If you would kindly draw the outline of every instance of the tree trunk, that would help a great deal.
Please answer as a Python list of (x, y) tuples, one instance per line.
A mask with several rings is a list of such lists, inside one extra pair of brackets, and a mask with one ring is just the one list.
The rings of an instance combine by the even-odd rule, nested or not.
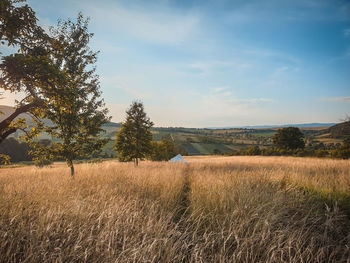
[(71, 170), (71, 175), (73, 179), (74, 177), (74, 172), (75, 174), (73, 163), (71, 167), (70, 166)]
[(74, 173), (75, 175), (74, 166), (72, 160), (66, 160), (68, 166), (70, 167), (71, 173), (72, 178), (74, 179)]
[(138, 166), (138, 158), (135, 158), (135, 166)]

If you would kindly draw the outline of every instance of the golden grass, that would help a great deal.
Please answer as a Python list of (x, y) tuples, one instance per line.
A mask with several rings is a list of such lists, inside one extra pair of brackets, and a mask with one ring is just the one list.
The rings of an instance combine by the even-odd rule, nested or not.
[(350, 262), (350, 202), (350, 161), (285, 157), (190, 157), (188, 166), (179, 164), (143, 162), (136, 168), (131, 164), (112, 161), (96, 164), (76, 164), (76, 177), (73, 181), (69, 175), (69, 169), (61, 165), (56, 165), (52, 168), (25, 167), (0, 170), (0, 262), (7, 262), (298, 262)]

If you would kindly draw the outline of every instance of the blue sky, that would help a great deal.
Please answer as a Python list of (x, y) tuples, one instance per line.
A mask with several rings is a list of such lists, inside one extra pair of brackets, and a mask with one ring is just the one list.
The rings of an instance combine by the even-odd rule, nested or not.
[(147, 113), (157, 126), (207, 127), (273, 124), (287, 124), (313, 122), (336, 122), (350, 114), (350, 1), (316, 0), (227, 1), (223, 0), (209, 1), (176, 1), (156, 0), (152, 1), (72, 0), (28, 0), (29, 4), (36, 12), (41, 24), (45, 27), (56, 24), (58, 18), (75, 18), (79, 11), (91, 18), (90, 29), (95, 35), (91, 43), (92, 49), (101, 51), (97, 65), (104, 99), (114, 121), (118, 122), (124, 119), (126, 109), (132, 100), (138, 99), (144, 102)]

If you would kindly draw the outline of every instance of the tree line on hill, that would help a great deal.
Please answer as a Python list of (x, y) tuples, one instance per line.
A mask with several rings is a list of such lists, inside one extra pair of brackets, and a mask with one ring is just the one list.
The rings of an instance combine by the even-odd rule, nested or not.
[[(154, 161), (167, 161), (179, 153), (178, 149), (172, 141), (168, 139), (164, 139), (159, 142), (153, 141), (150, 129), (153, 124), (149, 119), (144, 111), (144, 105), (140, 102), (133, 102), (127, 112), (127, 116), (126, 120), (122, 125), (120, 130), (116, 135), (115, 149), (117, 153), (117, 158), (121, 161), (134, 161), (136, 166), (138, 164), (138, 160), (145, 158)], [(34, 155), (34, 163), (39, 166), (43, 166), (52, 163), (53, 160), (61, 160), (57, 158), (37, 158), (36, 154), (37, 148), (31, 148), (30, 144), (18, 141), (14, 138), (9, 138), (0, 143), (0, 153), (11, 157), (11, 162), (32, 161)], [(37, 142), (41, 147), (49, 147), (54, 143), (50, 140), (46, 139), (42, 139)], [(96, 154), (92, 157), (107, 157)]]
[[(251, 156), (255, 155), (270, 156), (300, 156), (341, 158), (345, 159), (350, 157), (350, 137), (345, 138), (343, 144), (330, 144), (326, 145), (322, 143), (306, 146), (303, 140), (303, 135), (298, 128), (282, 128), (276, 134), (273, 139), (274, 143), (274, 147), (261, 148), (257, 146), (252, 146), (246, 149), (236, 150), (227, 155), (246, 155)], [(132, 112), (139, 111), (143, 112), (140, 124), (144, 118), (145, 123), (150, 123), (144, 111), (142, 103), (138, 102), (134, 102), (130, 107), (135, 109), (132, 111), (128, 110), (126, 121), (122, 124), (124, 128), (116, 135), (116, 142), (115, 147), (116, 153), (112, 157), (116, 157), (121, 161), (136, 161), (135, 156), (139, 159), (146, 159), (154, 161), (166, 161), (179, 153), (186, 155), (185, 151), (171, 141), (170, 136), (164, 138), (159, 142), (153, 141), (148, 134), (146, 139), (141, 137), (142, 142), (148, 142), (143, 145), (142, 155), (137, 155), (137, 153), (132, 153), (136, 147), (137, 141), (136, 136), (131, 136), (127, 138), (126, 134), (132, 134), (132, 130), (137, 133), (137, 128), (134, 127), (134, 120), (138, 120)], [(20, 142), (13, 138), (7, 138), (0, 146), (0, 154), (11, 156), (11, 162), (32, 161), (33, 157), (30, 153), (33, 149), (25, 142)], [(92, 161), (98, 161), (98, 158), (111, 158), (105, 153), (94, 153)], [(33, 162), (39, 166), (50, 164), (52, 162), (45, 159), (37, 159)], [(40, 145), (48, 146), (52, 143), (49, 139), (39, 140)], [(219, 151), (213, 151), (217, 155), (223, 154)], [(134, 140), (135, 144), (127, 140)], [(77, 158), (78, 161), (84, 158)], [(57, 158), (53, 160), (63, 160)], [(125, 143), (120, 143), (124, 140)]]
[[(247, 149), (233, 151), (228, 155), (252, 155), (275, 156), (295, 156), (324, 157), (340, 158), (345, 159), (350, 158), (350, 136), (345, 137), (343, 144), (336, 146), (327, 146), (322, 143), (314, 146), (305, 147), (304, 136), (300, 129), (295, 127), (287, 127), (285, 128), (278, 129), (277, 133), (274, 135), (273, 140), (274, 147), (264, 148), (260, 148), (257, 146), (252, 146)], [(349, 126), (350, 125), (350, 121), (347, 121)]]

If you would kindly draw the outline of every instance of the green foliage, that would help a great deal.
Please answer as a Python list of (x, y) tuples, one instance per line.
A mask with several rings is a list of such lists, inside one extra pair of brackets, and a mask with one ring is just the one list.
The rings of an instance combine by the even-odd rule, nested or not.
[(34, 165), (41, 168), (45, 166), (48, 166), (52, 164), (53, 162), (53, 161), (47, 158), (43, 157), (44, 158), (36, 158), (32, 159), (34, 160)]
[(317, 187), (309, 185), (306, 185), (299, 188), (310, 198), (310, 199), (314, 201), (323, 203), (330, 207), (335, 204), (350, 218), (350, 194), (346, 192), (338, 191), (334, 189), (330, 189)]
[(274, 135), (273, 140), (274, 145), (279, 148), (284, 149), (294, 149), (303, 148), (305, 147), (305, 143), (303, 139), (304, 137), (302, 133), (299, 128), (293, 127), (286, 127), (288, 128), (284, 128), (278, 129), (277, 133)]
[(321, 149), (319, 149), (315, 151), (315, 156), (318, 157), (325, 157), (329, 155), (329, 152), (328, 151)]
[(343, 145), (332, 151), (332, 157), (346, 159), (350, 158), (350, 137), (344, 138)]
[(127, 116), (125, 122), (123, 122), (122, 127), (116, 135), (115, 149), (118, 153), (118, 159), (121, 161), (130, 161), (134, 160), (136, 165), (138, 165), (138, 159), (142, 159), (151, 152), (152, 148), (151, 144), (152, 138), (152, 134), (150, 130), (153, 124), (147, 116), (144, 110), (144, 105), (140, 102), (134, 101), (126, 112)]
[(32, 160), (33, 160), (35, 166), (40, 167), (42, 167), (47, 166), (52, 164), (55, 157), (53, 154), (47, 153), (49, 152), (45, 149), (52, 145), (51, 141), (47, 139), (43, 139), (45, 140), (40, 140), (34, 143), (30, 143), (36, 147), (37, 148), (31, 149), (30, 154), (34, 156)]
[(178, 154), (177, 150), (173, 142), (165, 139), (158, 143), (159, 142), (152, 141), (151, 144), (151, 152), (148, 157), (150, 160), (155, 161), (167, 161)]
[[(106, 140), (100, 139), (99, 134), (102, 130), (101, 125), (107, 122), (107, 111), (104, 107), (103, 100), (99, 99), (100, 95), (98, 77), (95, 73), (95, 66), (97, 53), (90, 50), (88, 44), (92, 36), (88, 31), (88, 22), (79, 14), (76, 24), (69, 20), (65, 22), (59, 22), (57, 27), (51, 29), (49, 35), (40, 27), (36, 25), (37, 20), (33, 11), (28, 5), (21, 5), (18, 1), (2, 0), (0, 4), (0, 40), (5, 41), (10, 45), (19, 47), (19, 52), (3, 57), (0, 66), (0, 83), (4, 90), (12, 92), (21, 92), (25, 94), (24, 99), (19, 102), (14, 113), (0, 123), (0, 142), (10, 134), (21, 128), (27, 133), (27, 141), (31, 143), (36, 162), (46, 162), (54, 158), (64, 158), (74, 174), (72, 160), (79, 157), (88, 156), (102, 147)], [(20, 113), (29, 112), (36, 117), (36, 125), (30, 132), (23, 122), (13, 122)], [(38, 143), (36, 138), (40, 132), (47, 132), (57, 141), (49, 146)], [(53, 126), (48, 127), (39, 119), (44, 118), (51, 120)]]
[(213, 151), (214, 156), (215, 155), (219, 155), (223, 153), (219, 150), (220, 149), (215, 148)]
[[(104, 130), (100, 127), (110, 119), (106, 117), (107, 111), (104, 107), (104, 102), (100, 98), (99, 81), (95, 71), (94, 65), (97, 59), (97, 53), (90, 50), (88, 45), (92, 34), (88, 32), (88, 20), (84, 20), (80, 13), (75, 23), (70, 20), (63, 22), (59, 22), (57, 28), (51, 30), (52, 44), (51, 60), (59, 71), (64, 73), (63, 79), (58, 79), (55, 83), (56, 92), (54, 91), (48, 94), (42, 116), (52, 121), (53, 126), (46, 126), (40, 121), (37, 122), (37, 128), (31, 132), (31, 141), (34, 148), (33, 154), (39, 158), (51, 159), (56, 158), (64, 159), (74, 175), (73, 160), (77, 158), (87, 157), (99, 150), (109, 140), (103, 139), (98, 135)], [(32, 139), (40, 132), (44, 132), (57, 139), (49, 147), (38, 143)]]
[(53, 69), (48, 56), (50, 52), (48, 46), (49, 42), (49, 38), (41, 27), (37, 25), (37, 19), (33, 10), (21, 1), (1, 0), (0, 5), (0, 38), (1, 44), (18, 47), (18, 51), (16, 53), (1, 57), (0, 72), (0, 84), (2, 89), (11, 92), (20, 92), (25, 95), (23, 99), (17, 103), (15, 111), (0, 123), (0, 143), (11, 134), (18, 129), (25, 129), (25, 124), (23, 120), (14, 121), (19, 114), (29, 112), (36, 117), (40, 117), (40, 107), (44, 102), (41, 95), (48, 90), (46, 80), (54, 77), (51, 73)]
[(260, 155), (261, 153), (261, 151), (259, 147), (257, 146), (252, 146), (248, 148), (247, 151), (246, 151), (248, 155)]
[(37, 20), (35, 13), (27, 4), (20, 4), (26, 1), (5, 0), (1, 0), (0, 5), (0, 36), (1, 44), (5, 44), (6, 41), (8, 45), (25, 44), (30, 39), (34, 38), (40, 29), (36, 24)]
[(10, 156), (2, 154), (0, 154), (0, 165), (7, 165), (11, 163), (11, 162)]

